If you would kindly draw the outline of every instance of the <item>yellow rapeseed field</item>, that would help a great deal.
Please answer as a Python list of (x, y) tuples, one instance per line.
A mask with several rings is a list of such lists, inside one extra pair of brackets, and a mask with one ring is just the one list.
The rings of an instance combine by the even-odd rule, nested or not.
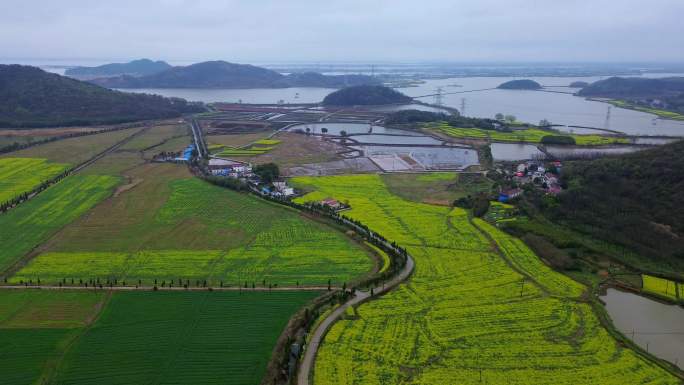
[(417, 264), (410, 280), (385, 296), (357, 307), (358, 317), (338, 321), (328, 333), (318, 353), (314, 373), (315, 384), (636, 384), (676, 384), (680, 381), (666, 371), (637, 353), (620, 345), (599, 322), (590, 305), (580, 298), (585, 288), (578, 283), (548, 268), (521, 242), (478, 219), (473, 224), (464, 210), (405, 201), (391, 194), (377, 175), (294, 178), (293, 183), (316, 190), (312, 195), (301, 197), (300, 201), (329, 196), (339, 200), (348, 200), (352, 208), (344, 214), (361, 221), (377, 232), (407, 248)]

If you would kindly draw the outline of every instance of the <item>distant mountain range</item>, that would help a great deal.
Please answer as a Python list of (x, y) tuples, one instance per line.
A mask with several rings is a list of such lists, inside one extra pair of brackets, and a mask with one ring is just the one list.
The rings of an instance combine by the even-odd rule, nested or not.
[(339, 88), (347, 86), (366, 84), (381, 84), (380, 80), (370, 76), (360, 75), (344, 75), (330, 76), (312, 72), (285, 75), (268, 69), (251, 65), (231, 63), (223, 61), (209, 61), (186, 66), (172, 67), (157, 73), (138, 77), (129, 75), (125, 75), (95, 79), (89, 81), (95, 84), (110, 88), (276, 88), (299, 87), (318, 87)]
[(133, 76), (145, 76), (155, 74), (173, 67), (164, 61), (154, 61), (147, 59), (141, 59), (125, 63), (114, 63), (93, 67), (78, 67), (67, 69), (65, 75), (78, 78), (95, 78), (126, 75)]
[(124, 93), (107, 89), (89, 83), (47, 72), (35, 67), (18, 65), (0, 65), (0, 127), (36, 127), (110, 124), (141, 120), (177, 117), (186, 112), (198, 112), (204, 110), (201, 106), (189, 103), (182, 99), (171, 99), (153, 95)]

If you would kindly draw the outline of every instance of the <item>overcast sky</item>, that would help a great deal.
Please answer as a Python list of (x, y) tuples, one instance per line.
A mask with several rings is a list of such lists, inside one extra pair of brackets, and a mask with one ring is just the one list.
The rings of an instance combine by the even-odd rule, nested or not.
[(345, 61), (524, 61), (600, 61), (623, 62), (684, 61), (684, 0), (427, 0), (413, 1), (391, 0), (199, 0), (2, 0), (0, 15), (0, 59), (79, 59), (124, 60), (143, 57), (173, 61), (196, 61), (219, 59), (238, 62)]

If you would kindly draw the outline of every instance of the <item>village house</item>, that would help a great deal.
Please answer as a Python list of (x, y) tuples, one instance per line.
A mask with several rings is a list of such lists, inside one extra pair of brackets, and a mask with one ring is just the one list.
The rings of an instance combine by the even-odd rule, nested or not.
[(334, 210), (341, 208), (341, 206), (340, 202), (334, 199), (330, 198), (326, 198), (320, 202), (323, 206), (326, 206)]
[(500, 192), (499, 195), (498, 201), (504, 203), (521, 195), (523, 191), (522, 189), (518, 188), (513, 188), (515, 189), (505, 190)]
[(290, 188), (285, 181), (277, 181), (272, 183), (276, 191), (279, 195), (286, 196), (291, 196), (295, 194), (294, 190), (291, 186)]
[(252, 171), (252, 167), (247, 164), (230, 160), (217, 158), (211, 158), (208, 164), (208, 168), (212, 175), (219, 176), (224, 176), (236, 178), (250, 175)]

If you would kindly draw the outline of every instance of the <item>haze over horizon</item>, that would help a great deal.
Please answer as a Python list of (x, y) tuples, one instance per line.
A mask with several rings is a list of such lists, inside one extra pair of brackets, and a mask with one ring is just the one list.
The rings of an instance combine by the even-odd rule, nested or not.
[(0, 37), (0, 59), (63, 60), (119, 61), (145, 57), (172, 62), (189, 62), (207, 60), (223, 60), (246, 63), (315, 61), (340, 62), (370, 61), (405, 62), (683, 62), (684, 58), (682, 47), (684, 2), (680, 0), (655, 0), (648, 3), (636, 0), (607, 0), (560, 2), (525, 0), (486, 0), (469, 3), (458, 3), (444, 0), (426, 2), (417, 7), (415, 2), (384, 0), (372, 5), (360, 0), (318, 2), (310, 0), (283, 2), (268, 0), (256, 2), (206, 0), (156, 0), (143, 2), (123, 0), (114, 3), (96, 3), (79, 0), (55, 2), (44, 0), (7, 0), (0, 17), (3, 33)]

